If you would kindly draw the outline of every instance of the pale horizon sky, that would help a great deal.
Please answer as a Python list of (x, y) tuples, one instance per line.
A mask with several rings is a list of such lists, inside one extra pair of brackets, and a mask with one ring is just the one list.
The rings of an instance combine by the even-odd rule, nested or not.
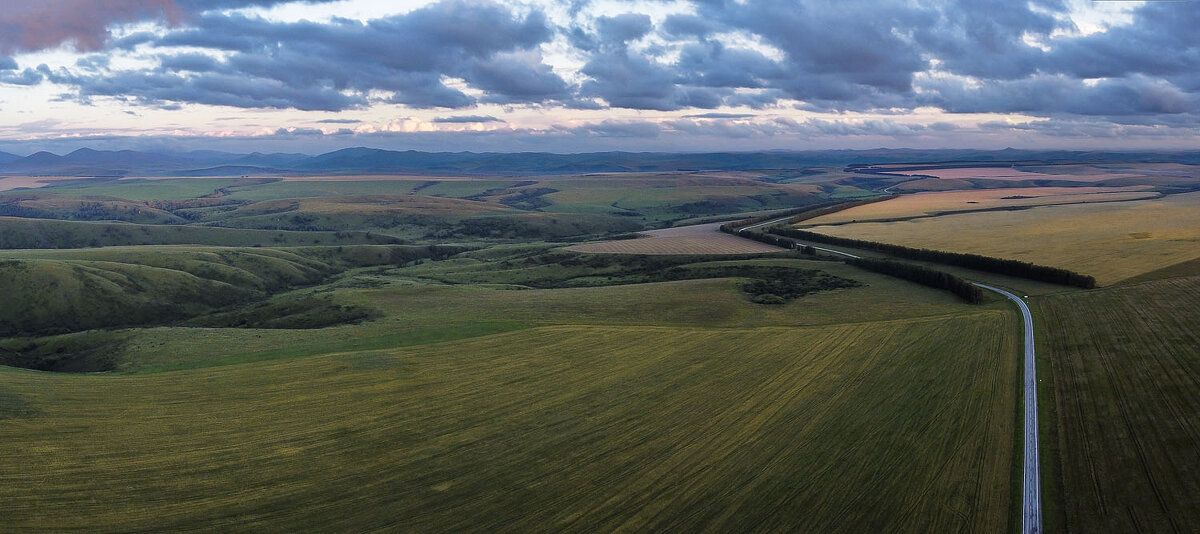
[(544, 151), (548, 152), (912, 148), (1171, 150), (1196, 148), (1200, 139), (1200, 13), (1195, 2), (1048, 0), (1024, 3), (977, 1), (634, 1), (352, 0), (291, 2), (275, 0), (51, 0), (19, 3), (6, 0), (0, 14), (0, 151), (24, 155), (44, 149), (61, 154), (78, 148), (320, 152), (355, 146), (436, 151)]

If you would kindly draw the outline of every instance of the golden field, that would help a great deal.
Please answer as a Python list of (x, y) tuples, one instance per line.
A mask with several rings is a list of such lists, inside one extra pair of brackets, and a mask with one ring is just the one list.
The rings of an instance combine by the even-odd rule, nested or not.
[(1158, 197), (1158, 193), (1146, 190), (1147, 186), (1126, 187), (1044, 187), (926, 192), (904, 195), (884, 201), (857, 206), (809, 220), (805, 224), (814, 225), (927, 216), (951, 212), (1050, 205), (1133, 200)]
[(918, 247), (1015, 259), (1064, 268), (1094, 276), (1100, 284), (1106, 285), (1200, 257), (1200, 193), (1186, 193), (1155, 199), (1124, 202), (1038, 207), (1025, 210), (957, 214), (895, 222), (858, 223), (834, 226), (815, 226), (809, 230), (831, 235)]

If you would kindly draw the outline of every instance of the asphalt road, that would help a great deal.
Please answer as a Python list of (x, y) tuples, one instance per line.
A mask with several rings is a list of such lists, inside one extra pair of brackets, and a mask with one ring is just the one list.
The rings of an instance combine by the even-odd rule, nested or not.
[(1007, 291), (988, 285), (972, 282), (976, 286), (999, 293), (1016, 303), (1021, 311), (1024, 322), (1024, 416), (1024, 466), (1022, 512), (1022, 533), (1033, 534), (1042, 532), (1042, 516), (1040, 492), (1040, 485), (1037, 400), (1034, 338), (1032, 317), (1029, 308), (1021, 298)]

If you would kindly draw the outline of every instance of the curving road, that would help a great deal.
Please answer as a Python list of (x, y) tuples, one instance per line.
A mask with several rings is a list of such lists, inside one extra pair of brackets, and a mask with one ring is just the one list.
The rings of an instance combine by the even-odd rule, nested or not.
[(1024, 465), (1022, 513), (1022, 532), (1026, 534), (1042, 533), (1042, 515), (1040, 493), (1040, 475), (1039, 466), (1037, 401), (1034, 338), (1032, 317), (1029, 308), (1021, 298), (1007, 291), (984, 284), (972, 282), (974, 285), (1003, 295), (1017, 304), (1022, 314), (1024, 322), (1024, 410), (1025, 414), (1024, 427)]

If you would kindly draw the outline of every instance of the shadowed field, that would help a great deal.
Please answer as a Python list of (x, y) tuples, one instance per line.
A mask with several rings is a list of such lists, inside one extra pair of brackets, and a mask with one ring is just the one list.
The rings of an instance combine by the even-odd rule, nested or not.
[(1039, 322), (1043, 354), (1053, 382), (1042, 387), (1053, 389), (1053, 417), (1044, 419), (1044, 424), (1050, 424), (1061, 487), (1048, 486), (1062, 511), (1061, 524), (1073, 532), (1188, 532), (1200, 523), (1200, 461), (1194, 451), (1200, 450), (1200, 289), (1200, 277), (1194, 276), (1079, 293), (1038, 297), (1034, 314)]
[(961, 317), (828, 327), (736, 330), (647, 327), (549, 327), (448, 344), (378, 352), (361, 352), (134, 377), (71, 376), (1, 371), (0, 490), (6, 527), (25, 531), (82, 528), (117, 530), (207, 528), (249, 530), (369, 530), (382, 528), (431, 532), (474, 530), (563, 531), (653, 530), (1004, 531), (1008, 525), (1012, 447), (1012, 422), (1016, 353), (1013, 317), (1009, 313), (985, 312)]

